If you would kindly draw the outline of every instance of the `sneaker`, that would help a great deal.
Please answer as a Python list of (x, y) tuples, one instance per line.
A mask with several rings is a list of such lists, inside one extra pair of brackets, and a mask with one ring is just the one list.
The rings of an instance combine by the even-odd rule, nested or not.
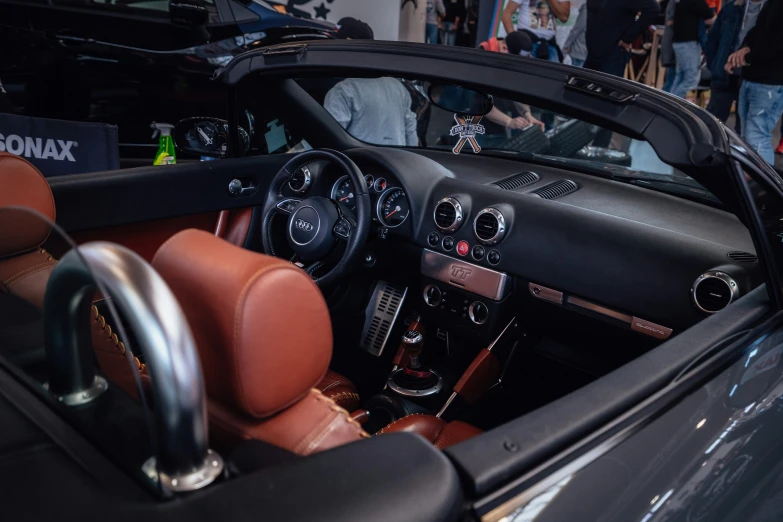
[(776, 154), (783, 154), (783, 137), (782, 137), (780, 142), (775, 151)]

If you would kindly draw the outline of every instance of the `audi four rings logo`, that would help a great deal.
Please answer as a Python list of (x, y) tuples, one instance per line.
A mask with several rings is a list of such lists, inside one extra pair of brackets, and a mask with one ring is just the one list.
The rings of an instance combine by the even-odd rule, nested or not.
[(472, 272), (472, 270), (463, 267), (458, 265), (451, 265), (451, 276), (458, 279), (465, 280)]
[(312, 224), (302, 219), (297, 219), (295, 222), (295, 226), (299, 229), (308, 232), (312, 231), (314, 227), (313, 226)]

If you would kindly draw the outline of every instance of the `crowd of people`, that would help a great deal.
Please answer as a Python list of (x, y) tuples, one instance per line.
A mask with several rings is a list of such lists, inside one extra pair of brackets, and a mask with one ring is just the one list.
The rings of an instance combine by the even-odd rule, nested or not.
[[(520, 53), (535, 58), (567, 63), (622, 77), (625, 73), (634, 43), (655, 23), (666, 24), (661, 53), (663, 63), (667, 68), (663, 90), (683, 99), (700, 86), (712, 90), (707, 110), (723, 122), (728, 122), (733, 112), (735, 130), (770, 163), (774, 165), (774, 153), (783, 154), (783, 140), (773, 149), (772, 136), (783, 115), (783, 42), (780, 36), (783, 25), (783, 2), (776, 0), (584, 0), (567, 38), (560, 46), (557, 39), (558, 31), (571, 17), (572, 0), (508, 0), (500, 17), (506, 38), (491, 39), (478, 45), (482, 49), (509, 53), (508, 39), (519, 39), (520, 33), (530, 44), (516, 45)], [(426, 42), (453, 45), (469, 14), (465, 2), (461, 0), (427, 0)]]

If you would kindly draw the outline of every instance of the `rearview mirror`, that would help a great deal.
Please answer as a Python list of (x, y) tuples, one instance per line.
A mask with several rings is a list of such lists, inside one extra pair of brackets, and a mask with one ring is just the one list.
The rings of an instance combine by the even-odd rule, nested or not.
[[(176, 147), (180, 151), (187, 152), (203, 156), (218, 158), (224, 158), (228, 155), (229, 132), (228, 122), (217, 118), (199, 117), (182, 119), (175, 127), (173, 135)], [(246, 131), (241, 127), (236, 127), (239, 135), (239, 150), (236, 155), (241, 156), (245, 154), (249, 148), (249, 137)]]
[(483, 116), (490, 112), (493, 107), (493, 101), (492, 96), (457, 85), (449, 84), (432, 84), (428, 92), (430, 101), (436, 106), (447, 111), (468, 116)]
[(209, 19), (209, 11), (205, 4), (202, 0), (169, 0), (169, 10), (171, 22), (175, 25), (190, 27), (198, 27), (206, 25)]

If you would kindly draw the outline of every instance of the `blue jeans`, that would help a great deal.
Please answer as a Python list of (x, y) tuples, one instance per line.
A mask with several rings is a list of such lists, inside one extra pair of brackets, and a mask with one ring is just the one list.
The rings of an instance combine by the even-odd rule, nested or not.
[(584, 59), (580, 59), (571, 57), (571, 61), (573, 66), (581, 68), (584, 67), (585, 61)]
[(783, 114), (783, 85), (769, 85), (743, 80), (740, 88), (738, 110), (742, 127), (742, 136), (747, 143), (761, 155), (763, 159), (774, 166), (774, 153), (771, 142), (773, 130)]
[(456, 28), (454, 22), (442, 22), (441, 40), (444, 45), (454, 46), (456, 41)]
[(685, 99), (689, 91), (694, 89), (699, 85), (700, 77), (701, 47), (697, 41), (689, 42), (673, 42), (673, 48), (676, 59), (676, 74), (670, 93)]
[(437, 24), (426, 24), (425, 35), (425, 43), (436, 44), (438, 43), (438, 28)]
[[(549, 53), (548, 57), (548, 61), (560, 63), (559, 57), (557, 49), (554, 45), (546, 44), (548, 48)], [(538, 49), (542, 42), (538, 42), (533, 45), (530, 57), (536, 58)]]
[(663, 92), (671, 93), (671, 90), (674, 83), (676, 72), (674, 67), (666, 67), (666, 70), (664, 78), (664, 82), (662, 88)]

